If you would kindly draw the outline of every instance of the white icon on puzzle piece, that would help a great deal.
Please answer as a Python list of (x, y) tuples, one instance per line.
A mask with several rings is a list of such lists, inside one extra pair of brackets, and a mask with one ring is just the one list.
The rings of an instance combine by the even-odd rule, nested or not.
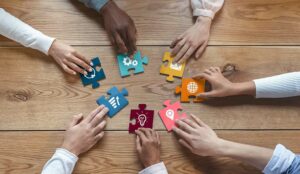
[(166, 111), (166, 115), (169, 119), (174, 120), (174, 111), (172, 109), (169, 109)]
[[(92, 72), (91, 72), (86, 75), (83, 76), (87, 79), (91, 79), (95, 78), (96, 74), (96, 72), (94, 68), (92, 68)], [(90, 75), (89, 76), (89, 74), (90, 74)]]
[(144, 126), (147, 120), (147, 118), (145, 114), (141, 114), (138, 116), (138, 120), (141, 126)]
[(171, 69), (175, 70), (180, 71), (182, 67), (182, 65), (175, 63), (176, 64), (171, 63), (170, 66)]
[(189, 82), (187, 86), (187, 89), (189, 93), (193, 93), (192, 94), (197, 92), (198, 88), (198, 87), (197, 83), (193, 82)]
[(115, 109), (120, 105), (119, 101), (119, 97), (118, 96), (116, 97), (111, 97), (113, 98), (109, 99), (109, 102), (114, 109)]
[(124, 57), (123, 62), (124, 65), (129, 66), (131, 65), (136, 66), (138, 65), (138, 61), (136, 60), (132, 60), (128, 57)]

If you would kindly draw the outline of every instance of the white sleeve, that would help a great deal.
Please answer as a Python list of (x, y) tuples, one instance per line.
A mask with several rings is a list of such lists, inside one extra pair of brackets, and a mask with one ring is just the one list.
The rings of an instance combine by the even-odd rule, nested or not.
[(167, 170), (163, 162), (161, 162), (156, 164), (155, 164), (146, 168), (143, 170), (138, 173), (140, 174), (168, 174)]
[(78, 159), (78, 157), (65, 149), (59, 148), (57, 148), (55, 153), (49, 161), (44, 165), (43, 169), (42, 174), (71, 174), (73, 170)]
[(222, 7), (224, 3), (224, 0), (191, 0), (191, 3), (193, 11), (193, 16), (204, 16), (209, 17), (213, 19), (215, 15)]
[(7, 12), (4, 9), (0, 8), (0, 34), (23, 45), (23, 46), (28, 47), (39, 50), (47, 55), (48, 55), (48, 51), (52, 44), (52, 43), (55, 39), (45, 35), (39, 31), (35, 29), (18, 19)]
[(258, 79), (254, 80), (254, 81), (256, 88), (256, 98), (279, 98), (296, 96), (300, 96), (300, 72), (291, 72), (293, 73), (288, 73), (266, 78)]

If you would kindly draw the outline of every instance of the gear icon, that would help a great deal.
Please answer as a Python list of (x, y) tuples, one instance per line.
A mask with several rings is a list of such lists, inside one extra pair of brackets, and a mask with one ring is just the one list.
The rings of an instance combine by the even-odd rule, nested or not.
[(137, 66), (138, 65), (138, 61), (136, 60), (134, 60), (131, 62), (133, 66)]
[(123, 60), (123, 64), (127, 66), (129, 66), (133, 63), (132, 62), (129, 57), (125, 57)]

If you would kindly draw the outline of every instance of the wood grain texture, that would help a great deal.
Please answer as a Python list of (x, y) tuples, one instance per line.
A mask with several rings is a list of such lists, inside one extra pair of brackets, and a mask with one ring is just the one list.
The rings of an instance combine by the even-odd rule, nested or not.
[[(215, 18), (211, 34), (209, 45), (299, 45), (300, 41), (300, 23), (299, 0), (294, 0), (226, 0), (225, 4), (222, 10)], [(76, 0), (51, 0), (47, 1), (41, 0), (33, 0), (29, 1), (17, 0), (12, 0), (8, 1), (1, 1), (0, 6), (27, 23), (47, 34), (73, 45), (109, 45), (108, 39), (104, 30), (101, 24), (99, 15), (94, 11), (85, 7)], [(181, 34), (193, 24), (192, 14), (189, 0), (166, 0), (162, 1), (158, 0), (115, 0), (119, 6), (127, 12), (132, 17), (136, 24), (138, 32), (138, 45), (169, 45), (171, 41)], [(15, 44), (0, 36), (0, 45), (15, 45)]]
[[(45, 132), (41, 131), (33, 132), (2, 132), (0, 134), (1, 143), (0, 144), (0, 167), (1, 173), (9, 174), (30, 173), (34, 174), (39, 173), (46, 162), (54, 152), (55, 148), (59, 147), (63, 138), (63, 132)], [(136, 155), (134, 136), (130, 135), (125, 132), (107, 132), (104, 139), (100, 142), (90, 151), (81, 157), (75, 169), (74, 174), (102, 174), (112, 173), (116, 174), (121, 173), (137, 173), (142, 168)], [(170, 174), (176, 173), (187, 174), (231, 174), (235, 173), (242, 174), (252, 174), (260, 172), (249, 166), (238, 161), (227, 158), (199, 157), (192, 154), (178, 144), (176, 138), (171, 134), (164, 132), (160, 132), (162, 144), (162, 154), (161, 158), (167, 166)], [(244, 143), (249, 143), (266, 147), (274, 148), (277, 143), (281, 143), (295, 152), (300, 152), (298, 143), (300, 140), (300, 131), (216, 131), (220, 137)]]
[[(115, 86), (119, 88), (126, 87), (129, 92), (128, 100), (130, 104), (115, 117), (109, 120), (107, 130), (127, 130), (128, 126), (130, 109), (135, 108), (141, 103), (147, 103), (149, 109), (154, 109), (156, 113), (154, 125), (156, 129), (165, 129), (157, 113), (161, 109), (164, 100), (169, 99), (175, 101), (179, 100), (179, 96), (174, 95), (174, 88), (180, 84), (180, 79), (176, 79), (174, 83), (169, 83), (165, 81), (166, 76), (160, 75), (159, 70), (163, 53), (169, 48), (158, 46), (152, 46), (140, 47), (141, 52), (150, 57), (150, 63), (145, 68), (145, 73), (124, 78), (120, 78), (118, 67), (113, 50), (109, 47), (75, 47), (88, 57), (100, 56), (107, 79), (100, 82), (101, 86), (97, 89), (93, 89), (89, 86), (83, 87), (78, 76), (68, 76), (49, 58), (35, 51), (24, 48), (0, 48), (0, 125), (0, 130), (63, 130), (73, 115), (82, 112), (86, 114), (96, 107), (96, 99), (105, 93), (110, 87)], [(187, 103), (183, 104), (184, 111), (196, 114), (208, 124), (217, 129), (298, 129), (300, 122), (300, 98), (295, 98), (264, 100), (256, 100), (249, 97), (232, 97), (208, 101), (204, 103)], [(228, 63), (235, 63), (238, 69), (229, 79), (236, 82), (300, 70), (299, 58), (300, 50), (296, 47), (208, 47), (202, 58), (196, 62), (193, 60), (188, 63), (185, 73), (186, 78), (193, 72), (201, 71), (210, 66), (223, 66)]]

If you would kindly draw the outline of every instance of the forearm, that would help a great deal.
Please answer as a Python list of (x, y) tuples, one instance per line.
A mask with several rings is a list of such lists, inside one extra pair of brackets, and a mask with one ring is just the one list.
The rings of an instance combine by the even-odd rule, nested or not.
[(24, 46), (39, 50), (40, 51), (46, 54), (48, 54), (49, 49), (54, 40), (55, 39), (45, 35), (39, 31), (26, 24), (20, 20), (6, 12), (5, 10), (0, 8), (0, 34), (21, 44)]
[(219, 156), (224, 156), (233, 158), (249, 164), (261, 170), (263, 170), (268, 163), (272, 156), (273, 152), (273, 150), (271, 149), (255, 146), (237, 143), (225, 140), (220, 140), (222, 141), (222, 145), (219, 151)]
[(44, 165), (43, 169), (42, 174), (71, 174), (73, 170), (78, 159), (78, 157), (65, 149), (60, 148), (58, 149), (57, 149), (55, 153), (49, 161)]

